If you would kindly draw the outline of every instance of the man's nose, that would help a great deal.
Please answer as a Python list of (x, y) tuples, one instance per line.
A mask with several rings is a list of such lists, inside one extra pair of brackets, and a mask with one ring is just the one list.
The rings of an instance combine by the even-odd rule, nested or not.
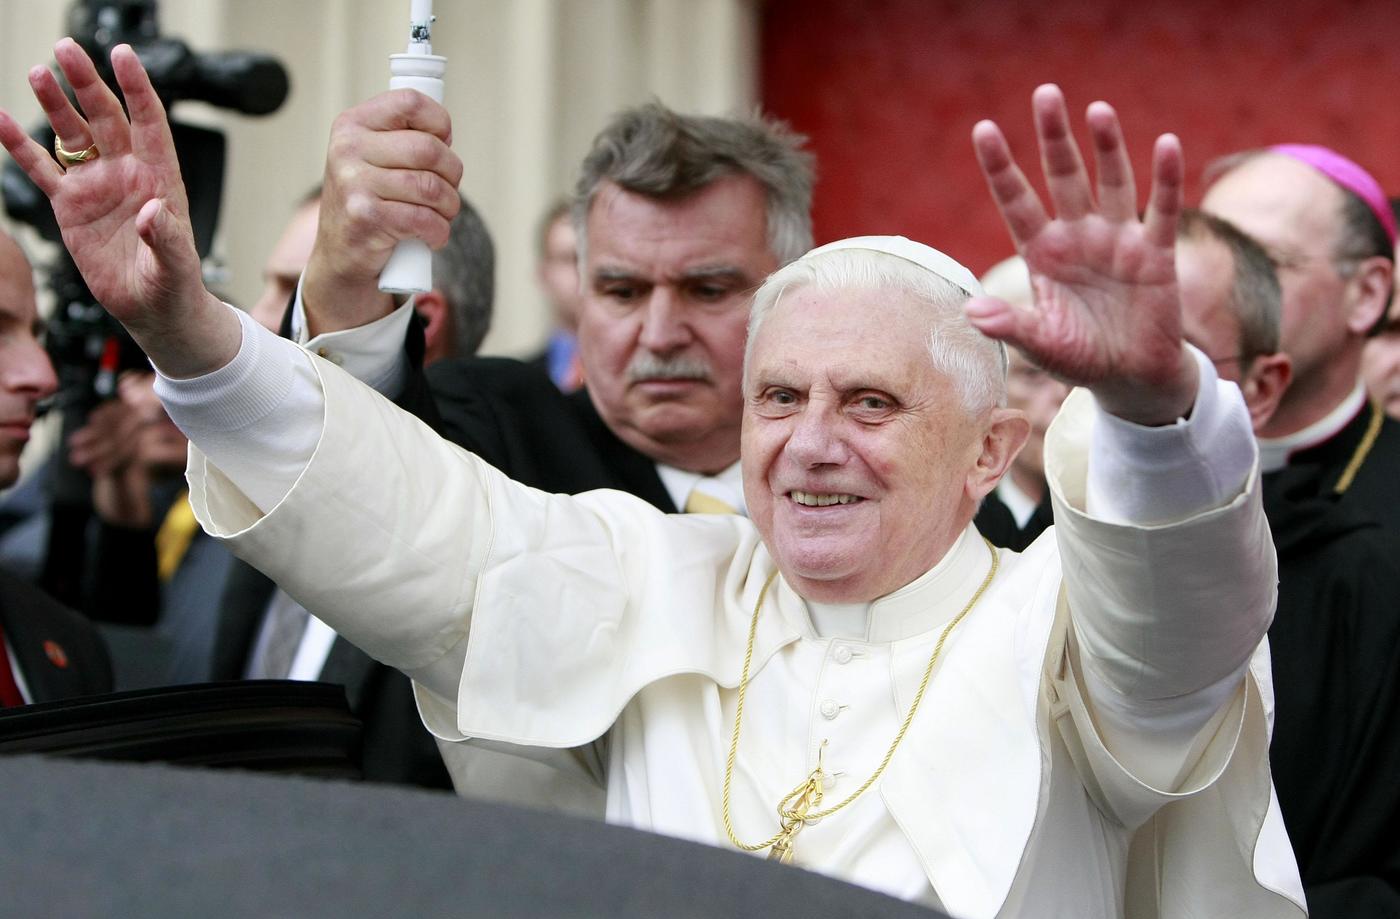
[(57, 388), (57, 379), (52, 365), (46, 352), (36, 339), (31, 338), (17, 348), (15, 352), (6, 356), (0, 374), (6, 390), (23, 395), (36, 402), (53, 394)]
[(824, 465), (840, 465), (847, 460), (849, 453), (841, 432), (841, 419), (836, 411), (821, 401), (808, 403), (794, 421), (794, 427), (786, 445), (787, 454), (802, 467), (807, 468)]
[(652, 290), (642, 318), (642, 328), (639, 341), (642, 346), (655, 353), (664, 354), (676, 351), (690, 343), (693, 337), (683, 305), (675, 292), (665, 285), (659, 285)]

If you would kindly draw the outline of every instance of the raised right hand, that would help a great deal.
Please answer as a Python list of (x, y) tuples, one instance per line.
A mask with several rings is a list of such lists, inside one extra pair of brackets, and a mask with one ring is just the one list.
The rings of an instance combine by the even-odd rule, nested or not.
[(341, 114), (334, 123), (329, 144), (316, 240), (303, 281), (303, 302), (311, 335), (363, 325), (393, 310), (393, 298), (378, 291), (378, 277), (397, 242), (415, 237), (438, 249), (448, 240), (450, 222), (461, 206), (457, 188), (463, 174), (463, 164), (450, 148), (451, 124), (447, 110), (424, 94), (403, 89), (385, 92)]
[(1097, 186), (1092, 184), (1070, 126), (1065, 100), (1058, 87), (1048, 83), (1034, 91), (1032, 105), (1045, 179), (1055, 211), (1053, 218), (1018, 166), (998, 125), (985, 120), (973, 128), (974, 147), (993, 197), (1030, 272), (1035, 296), (1031, 307), (1017, 307), (992, 297), (973, 298), (965, 308), (970, 321), (984, 333), (1013, 345), (1066, 382), (1091, 388), (1104, 410), (1142, 425), (1166, 425), (1188, 414), (1198, 389), (1197, 364), (1184, 348), (1174, 255), (1177, 220), (1181, 207), (1184, 168), (1179, 140), (1164, 134), (1154, 146), (1151, 192), (1146, 216), (1138, 218), (1134, 177), (1116, 112), (1104, 102), (1091, 104), (1087, 115), (1098, 172)]
[(66, 246), (94, 297), (127, 328), (160, 369), (171, 376), (194, 376), (219, 368), (236, 354), (242, 334), (236, 318), (204, 287), (175, 149), (163, 107), (133, 49), (123, 44), (112, 50), (112, 65), (131, 116), (99, 77), (90, 59), (71, 38), (58, 42), (54, 54), (82, 109), (81, 115), (64, 95), (50, 70), (37, 66), (29, 73), (30, 86), (65, 149), (77, 152), (95, 143), (99, 157), (64, 169), (5, 112), (0, 110), (0, 142), (51, 202)]

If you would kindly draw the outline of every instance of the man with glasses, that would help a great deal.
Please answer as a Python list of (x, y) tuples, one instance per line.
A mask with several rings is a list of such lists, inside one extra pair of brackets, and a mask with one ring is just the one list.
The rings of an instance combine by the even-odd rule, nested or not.
[(1261, 463), (1266, 474), (1289, 468), (1289, 476), (1266, 475), (1265, 501), (1272, 519), (1280, 502), (1318, 499), (1345, 500), (1376, 516), (1393, 534), (1400, 526), (1400, 425), (1368, 402), (1360, 373), (1364, 345), (1383, 317), (1391, 293), (1396, 222), (1377, 181), (1358, 165), (1326, 147), (1282, 145), (1238, 154), (1217, 162), (1206, 174), (1215, 177), (1202, 202), (1202, 209), (1229, 221), (1262, 244), (1277, 265), (1282, 297), (1280, 350), (1292, 359), (1293, 379), (1269, 421), (1258, 429)]

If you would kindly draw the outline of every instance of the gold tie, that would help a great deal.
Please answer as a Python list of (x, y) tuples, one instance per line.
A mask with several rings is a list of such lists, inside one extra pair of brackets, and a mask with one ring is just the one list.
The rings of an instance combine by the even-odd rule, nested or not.
[(188, 490), (181, 492), (167, 513), (155, 537), (159, 577), (162, 582), (168, 582), (174, 575), (194, 538), (199, 526), (188, 499)]
[(737, 508), (724, 501), (693, 489), (685, 503), (684, 513), (713, 514), (738, 514)]

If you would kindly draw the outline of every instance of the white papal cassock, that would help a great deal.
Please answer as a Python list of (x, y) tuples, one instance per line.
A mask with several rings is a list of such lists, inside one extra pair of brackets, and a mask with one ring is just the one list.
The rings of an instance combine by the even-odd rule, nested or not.
[[(1057, 526), (1023, 555), (1002, 552), (1000, 574), (950, 639), (910, 731), (881, 782), (858, 802), (797, 835), (795, 863), (968, 917), (1049, 916), (1275, 917), (1301, 915), (1302, 894), (1268, 772), (1269, 671), (1262, 648), (1242, 679), (1227, 667), (1228, 686), (1204, 692), (1218, 712), (1178, 757), (1183, 767), (1166, 783), (1123, 764), (1151, 751), (1186, 700), (1220, 677), (1220, 660), (1247, 661), (1269, 620), (1277, 577), (1255, 473), (1220, 505), (1166, 525), (1137, 526), (1097, 520), (1083, 510), (1093, 398), (1077, 392), (1046, 441)], [(439, 736), (560, 748), (593, 746), (606, 764), (608, 820), (725, 846), (721, 790), (750, 615), (774, 564), (747, 519), (666, 515), (620, 492), (559, 497), (524, 488), (436, 436), (334, 367), (298, 351), (289, 362), (325, 394), (321, 440), (293, 487), (266, 515), (197, 449), (190, 456), (191, 501), (202, 523), (343, 635), (415, 679), (426, 724)], [(739, 838), (756, 842), (776, 832), (776, 803), (813, 769), (823, 740), (831, 804), (863, 782), (883, 756), (909, 706), (940, 628), (961, 609), (987, 574), (990, 552), (971, 528), (933, 571), (870, 606), (864, 634), (819, 635), (804, 601), (779, 577), (762, 605), (733, 791), (732, 813)], [(1222, 397), (1210, 373), (1196, 407)]]

